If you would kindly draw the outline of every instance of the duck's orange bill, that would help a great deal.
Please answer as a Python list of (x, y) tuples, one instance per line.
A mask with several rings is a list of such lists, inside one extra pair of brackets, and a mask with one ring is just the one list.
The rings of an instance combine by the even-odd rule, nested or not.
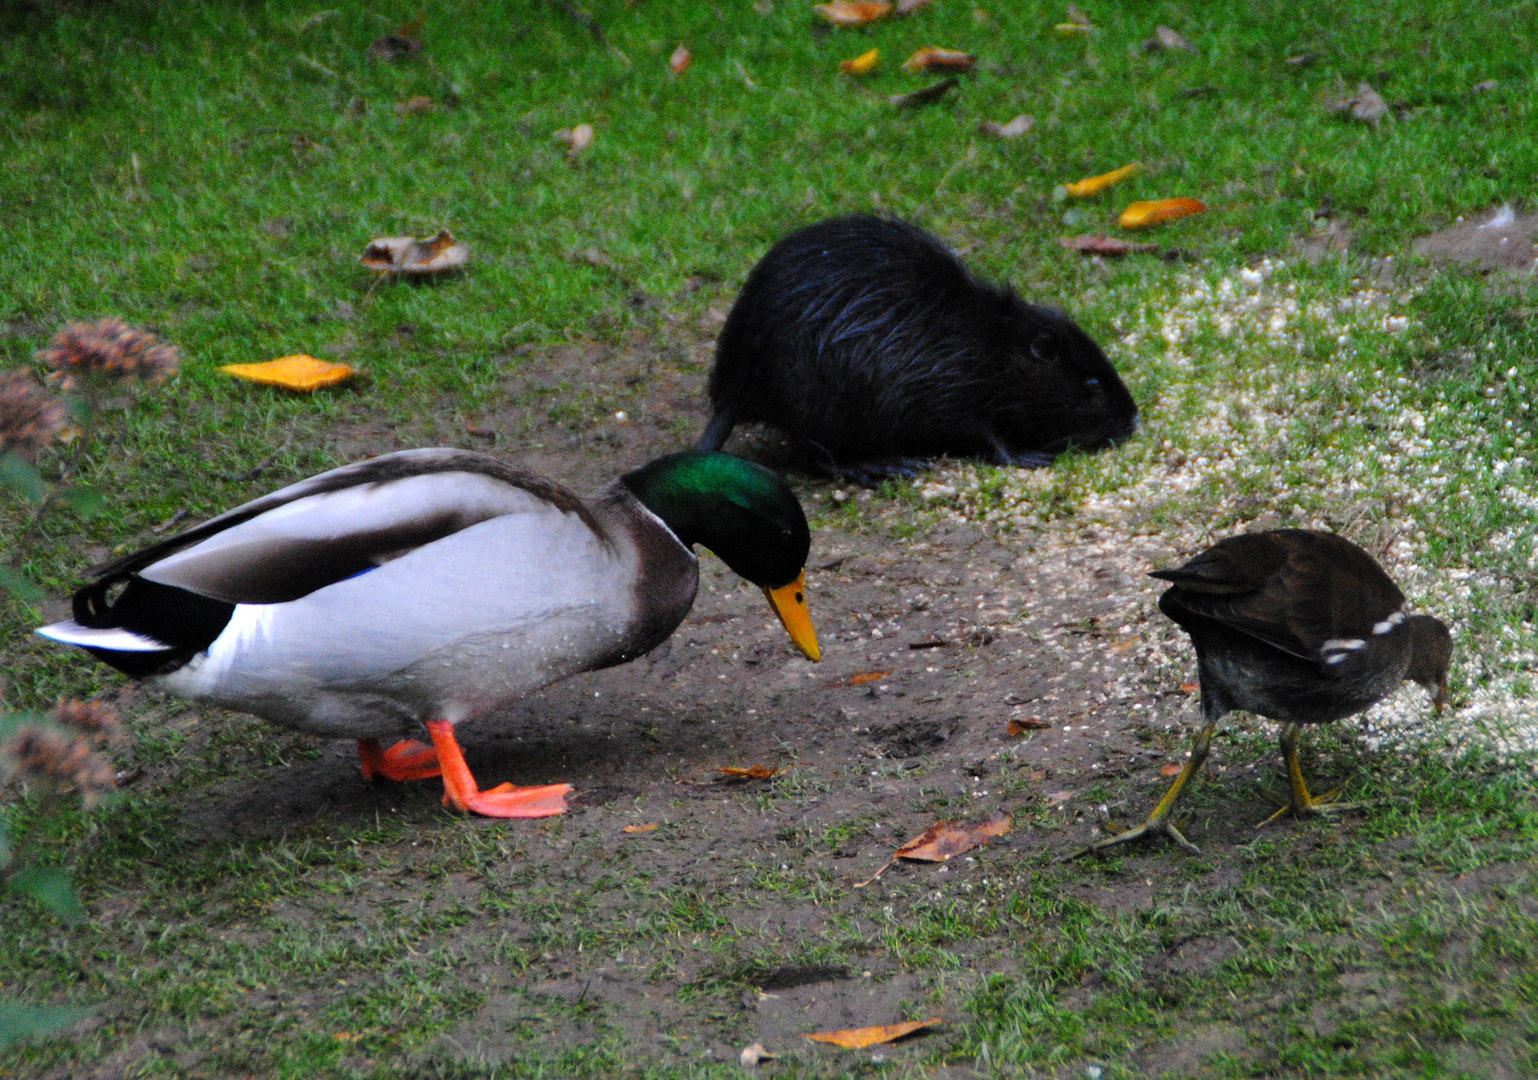
[(779, 588), (763, 587), (766, 596), (794, 644), (812, 662), (820, 661), (820, 649), (807, 605), (803, 569), (795, 581)]

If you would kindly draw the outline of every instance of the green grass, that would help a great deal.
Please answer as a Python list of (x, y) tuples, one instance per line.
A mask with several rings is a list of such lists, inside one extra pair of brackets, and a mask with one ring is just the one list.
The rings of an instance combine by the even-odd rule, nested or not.
[[(449, 439), (529, 361), (520, 346), (580, 340), (655, 342), (674, 367), (698, 365), (701, 316), (726, 306), (755, 258), (789, 228), (835, 213), (880, 208), (943, 233), (977, 268), (1069, 310), (1107, 343), (1178, 312), (1197, 286), (1289, 249), (1325, 202), (1358, 236), (1347, 266), (1292, 263), (1273, 280), (1323, 304), (1352, 295), (1376, 255), (1407, 263), (1402, 333), (1361, 327), (1348, 354), (1321, 323), (1300, 330), (1304, 348), (1219, 332), (1201, 304), (1179, 349), (1148, 335), (1113, 351), (1145, 409), (1145, 435), (1116, 454), (1073, 459), (1035, 478), (964, 469), (955, 499), (905, 484), (819, 512), (818, 521), (916, 540), (945, 509), (1027, 534), (1088, 518), (1086, 498), (1149, 491), (1123, 527), (1218, 534), (1259, 518), (1419, 531), (1413, 598), (1458, 617), (1460, 695), (1492, 694), (1491, 731), (1523, 700), (1533, 647), (1533, 512), (1509, 494), (1533, 490), (1528, 399), (1538, 334), (1530, 292), (1407, 258), (1412, 237), (1528, 193), (1538, 168), (1535, 4), (1085, 4), (1098, 33), (1062, 39), (1058, 4), (951, 2), (868, 31), (825, 31), (804, 5), (593, 3), (606, 49), (553, 3), (441, 4), (428, 10), (423, 56), (390, 65), (367, 60), (366, 46), (415, 10), (261, 4), (12, 5), (0, 12), (0, 211), (0, 367), (24, 366), (60, 323), (114, 314), (154, 328), (185, 351), (182, 374), (43, 465), (107, 496), (94, 516), (0, 502), (0, 559), (63, 596), (88, 563), (183, 509), (201, 517), (290, 478), (339, 463), (327, 434), (361, 422), (414, 422), (423, 439)], [(908, 1073), (952, 1061), (1001, 1075), (1137, 1075), (1144, 1045), (1192, 1036), (1213, 1076), (1487, 1077), (1538, 1070), (1537, 802), (1522, 762), (1412, 740), (1357, 772), (1383, 807), (1348, 824), (1277, 830), (1221, 864), (1167, 854), (1147, 905), (1118, 912), (1087, 902), (1084, 886), (1131, 888), (1146, 860), (1052, 867), (1029, 845), (975, 856), (986, 872), (941, 891), (896, 873), (869, 896), (835, 882), (814, 857), (869, 829), (861, 820), (809, 837), (790, 823), (817, 788), (797, 772), (735, 804), (790, 828), (774, 860), (729, 853), (708, 880), (668, 884), (563, 822), (496, 834), (439, 815), (425, 791), (370, 829), (318, 821), (261, 843), (192, 840), (179, 809), (217, 785), (314, 752), (313, 744), (234, 716), (200, 739), (175, 704), (141, 699), (130, 717), (136, 763), (177, 766), (171, 780), (92, 815), (47, 816), (21, 795), (5, 809), (20, 844), (75, 871), (94, 917), (65, 928), (16, 897), (0, 901), (0, 993), (101, 1007), (97, 1028), (0, 1052), (0, 1075), (84, 1075), (114, 1055), (142, 1075), (406, 1076), (741, 1075), (737, 1067), (630, 1045), (581, 1001), (529, 1001), (526, 1046), (511, 1065), (452, 1056), (436, 1042), (543, 960), (598, 954), (687, 984), (684, 1034), (734, 1031), (725, 1016), (760, 965), (793, 961), (916, 971), (958, 1019), (947, 1034), (882, 1063), (829, 1057), (777, 1065), (783, 1075)], [(118, 685), (105, 670), (30, 638), (39, 611), (0, 597), (0, 646), (9, 705), (32, 707)], [(1060, 251), (1055, 236), (1110, 225), (1127, 200), (1175, 195), (1200, 197), (1210, 210), (1155, 234), (1200, 261), (1093, 263)], [(369, 287), (355, 259), (369, 238), (448, 227), (473, 247), (469, 273), (442, 285)], [(299, 399), (251, 391), (215, 368), (340, 345), (368, 376), (360, 387)], [(959, 94), (923, 110), (896, 112), (882, 98), (926, 84), (897, 65), (925, 43), (965, 48), (981, 59)], [(1149, 167), (1065, 224), (1052, 187), (1134, 160)], [(1172, 494), (1137, 484), (1228, 440), (1245, 444), (1239, 465)], [(1324, 100), (1366, 79), (1403, 110), (1376, 130), (1327, 113)], [(551, 418), (578, 429), (614, 404), (601, 384), (549, 394)], [(569, 842), (602, 874), (551, 881), (528, 851)], [(1214, 965), (1185, 969), (1159, 960), (1184, 941), (1235, 943)], [(863, 93), (835, 73), (837, 62), (879, 45), (883, 62)], [(767, 903), (830, 913), (803, 934), (761, 924)], [(1162, 21), (1184, 32), (1200, 53), (1150, 54), (1135, 48)], [(1429, 448), (1410, 466), (1397, 450), (1405, 408), (1424, 415)], [(573, 164), (550, 133), (580, 121), (597, 125), (596, 144)], [(1232, 767), (1273, 760), (1273, 750), (1242, 729), (1222, 751)], [(977, 124), (1026, 112), (1038, 122), (1023, 140), (996, 143)], [(1027, 802), (1015, 826), (1052, 835), (1065, 815)], [(681, 40), (696, 58), (683, 78), (668, 77), (666, 58)], [(1198, 785), (1190, 809), (1214, 813), (1226, 796)], [(1352, 761), (1355, 746), (1324, 736), (1317, 752)], [(427, 115), (396, 114), (413, 93), (439, 102)], [(1202, 428), (1217, 403), (1236, 405), (1228, 428)], [(577, 1050), (550, 1034), (592, 1024)], [(1147, 797), (1107, 781), (1107, 802)], [(510, 929), (468, 936), (485, 919)], [(269, 473), (243, 475), (278, 450)]]

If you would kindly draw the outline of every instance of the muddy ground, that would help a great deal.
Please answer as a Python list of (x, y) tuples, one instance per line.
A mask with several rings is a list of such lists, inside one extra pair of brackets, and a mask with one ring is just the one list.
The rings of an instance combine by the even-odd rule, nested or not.
[[(814, 666), (794, 651), (759, 593), (707, 556), (696, 606), (672, 639), (642, 661), (570, 680), (461, 728), (470, 763), (483, 784), (569, 782), (577, 789), (570, 813), (551, 822), (448, 821), (438, 806), (438, 783), (366, 786), (349, 743), (223, 783), (187, 811), (186, 829), (214, 844), (401, 815), (422, 831), (384, 870), (325, 901), (277, 900), (278, 919), (368, 933), (400, 907), (471, 912), (452, 945), (465, 953), (465, 982), (486, 996), (477, 1015), (447, 1032), (429, 1054), (484, 1062), (619, 1035), (640, 1055), (665, 1060), (732, 1060), (753, 1041), (781, 1054), (830, 1056), (801, 1038), (806, 1032), (938, 1016), (964, 1021), (963, 1003), (993, 974), (1012, 971), (1007, 935), (948, 944), (945, 962), (909, 965), (884, 944), (887, 924), (915, 900), (965, 899), (1001, 879), (1027, 889), (1036, 867), (1095, 838), (1102, 780), (1127, 796), (1109, 810), (1130, 824), (1169, 781), (1160, 769), (1182, 760), (1197, 708), (1190, 651), (1155, 609), (1159, 585), (1141, 574), (1178, 556), (1151, 538), (1080, 535), (996, 537), (976, 526), (944, 522), (899, 539), (914, 511), (869, 493), (802, 476), (797, 486), (813, 517), (842, 524), (815, 528), (806, 584), (825, 659)], [(671, 356), (581, 344), (516, 357), (501, 405), (468, 415), (452, 403), (403, 424), (365, 416), (330, 433), (337, 454), (350, 458), (436, 442), (490, 450), (586, 490), (660, 454), (682, 448), (703, 424), (705, 337)], [(941, 818), (975, 818), (1002, 811), (1017, 816), (1010, 834), (945, 866), (897, 865), (866, 886), (897, 846)], [(1121, 875), (1086, 872), (1076, 898), (1117, 912), (1148, 904), (1191, 872), (1161, 844), (1145, 844)], [(1221, 739), (1204, 781), (1234, 788), (1187, 833), (1217, 857), (1246, 841), (1272, 807), (1235, 787), (1249, 780), (1224, 766)], [(437, 830), (480, 829), (505, 856), (438, 891), (423, 886)], [(549, 919), (599, 927), (671, 919), (674, 930), (635, 951), (582, 947), (529, 913), (533, 895), (549, 900)], [(1236, 1031), (1225, 1028), (1143, 1051), (1150, 1074), (1235, 1047)], [(1216, 966), (1237, 946), (1198, 938), (1157, 961), (1175, 972)], [(758, 764), (785, 770), (769, 781), (731, 781), (716, 770)], [(935, 1051), (940, 1035), (876, 1051), (876, 1058)], [(190, 738), (206, 738), (210, 726), (194, 711), (176, 720)], [(774, 457), (773, 442), (746, 438), (737, 447)], [(732, 943), (712, 943), (726, 928), (705, 911), (726, 911)], [(307, 1003), (276, 999), (262, 1007), (303, 1009)], [(1089, 1002), (1092, 979), (1065, 1004)], [(288, 747), (323, 745), (282, 733)], [(156, 767), (134, 782), (154, 784)]]

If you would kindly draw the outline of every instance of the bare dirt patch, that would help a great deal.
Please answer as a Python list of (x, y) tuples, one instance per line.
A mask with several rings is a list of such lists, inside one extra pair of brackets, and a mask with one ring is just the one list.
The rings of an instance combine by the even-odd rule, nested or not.
[[(565, 1047), (617, 1044), (643, 1059), (729, 1061), (755, 1040), (777, 1053), (844, 1060), (803, 1040), (805, 1033), (940, 1015), (953, 1022), (936, 1034), (881, 1050), (890, 1060), (937, 1053), (965, 1026), (967, 1002), (989, 976), (1010, 973), (1009, 926), (935, 937), (947, 960), (908, 964), (889, 940), (913, 903), (962, 905), (1005, 882), (1024, 889), (1039, 866), (1088, 842), (1104, 814), (1136, 820), (1169, 781), (1160, 768), (1182, 760), (1197, 707), (1186, 645), (1155, 609), (1158, 585), (1142, 574), (1178, 555), (1156, 538), (1090, 530), (996, 536), (976, 525), (945, 522), (903, 538), (895, 526), (920, 511), (878, 496), (847, 493), (859, 512), (835, 503), (833, 484), (801, 479), (798, 490), (816, 521), (807, 584), (825, 660), (814, 666), (794, 651), (759, 594), (707, 555), (694, 611), (668, 642), (640, 661), (558, 684), (461, 729), (471, 765), (484, 782), (571, 782), (578, 791), (569, 814), (552, 822), (507, 824), (443, 816), (437, 783), (366, 786), (352, 747), (271, 731), (281, 763), (237, 773), (197, 798), (180, 822), (191, 842), (216, 845), (390, 820), (412, 831), (337, 899), (284, 901), (267, 922), (231, 929), (257, 943), (291, 925), (346, 937), (392, 932), (403, 912), (454, 927), (446, 939), (463, 961), (458, 978), (482, 1003), (423, 1053), (489, 1064)], [(497, 401), (469, 415), (454, 401), (405, 420), (363, 414), (329, 432), (332, 448), (348, 458), (436, 442), (491, 450), (586, 490), (660, 454), (685, 447), (703, 422), (704, 345), (617, 349), (580, 343), (514, 358)], [(1219, 862), (1245, 843), (1272, 808), (1255, 794), (1251, 772), (1227, 765), (1221, 743), (1190, 805), (1198, 814), (1187, 833)], [(1114, 915), (1149, 908), (1190, 875), (1162, 846), (1128, 853), (1128, 874), (1086, 874), (1071, 897)], [(1016, 816), (1011, 833), (944, 866), (893, 866), (872, 886), (854, 889), (938, 818), (980, 818), (1001, 811)], [(1236, 947), (1226, 938), (1189, 938), (1148, 962), (1147, 979), (1199, 974), (1222, 964)], [(432, 871), (436, 837), (469, 831), (500, 854), (445, 877)], [(1197, 1041), (1147, 1051), (1152, 1073), (1232, 1050), (1233, 1031), (1215, 1028)], [(717, 770), (763, 764), (783, 771), (768, 781), (730, 780)], [(192, 711), (175, 722), (193, 740), (217, 728)], [(1062, 1006), (1083, 1008), (1096, 994), (1094, 976)], [(177, 765), (147, 765), (145, 785)]]

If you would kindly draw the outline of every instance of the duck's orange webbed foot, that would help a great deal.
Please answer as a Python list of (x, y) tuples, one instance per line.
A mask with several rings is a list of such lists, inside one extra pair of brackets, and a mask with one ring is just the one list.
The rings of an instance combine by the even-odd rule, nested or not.
[(402, 740), (383, 750), (379, 739), (359, 739), (358, 746), (362, 771), (367, 782), (382, 778), (398, 782), (432, 778), (441, 775), (437, 751), (432, 747), (415, 740)]
[(566, 811), (565, 797), (574, 789), (569, 784), (560, 784), (521, 788), (505, 783), (484, 791), (480, 790), (466, 763), (453, 731), (453, 723), (446, 721), (429, 721), (426, 725), (433, 741), (441, 767), (445, 788), (444, 803), (463, 811), (499, 818), (537, 818), (558, 815)]

